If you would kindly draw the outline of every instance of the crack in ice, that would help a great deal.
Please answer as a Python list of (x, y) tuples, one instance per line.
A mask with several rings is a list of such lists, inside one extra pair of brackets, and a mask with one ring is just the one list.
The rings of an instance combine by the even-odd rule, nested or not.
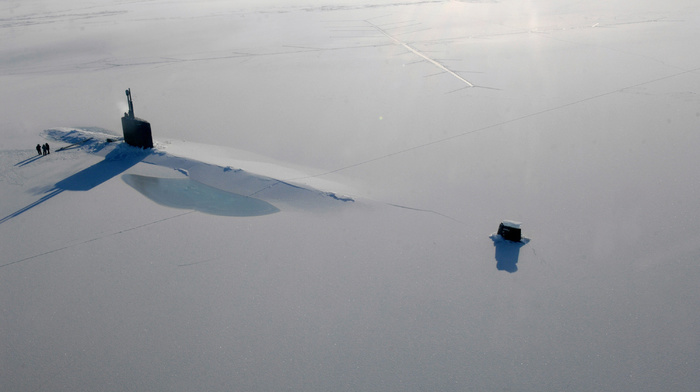
[(448, 73), (462, 82), (466, 84), (470, 87), (475, 87), (475, 85), (464, 78), (455, 72), (451, 70), (436, 60), (431, 58), (407, 43), (398, 39), (394, 36), (390, 34), (379, 26), (375, 24), (368, 20), (364, 20), (367, 23), (397, 44), (402, 46), (414, 54), (418, 56), (432, 64), (442, 70)]

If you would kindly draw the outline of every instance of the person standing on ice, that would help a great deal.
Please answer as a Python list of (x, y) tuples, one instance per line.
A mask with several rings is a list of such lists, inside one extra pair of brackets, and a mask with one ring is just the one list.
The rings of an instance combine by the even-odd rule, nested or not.
[(42, 155), (46, 155), (46, 145), (44, 144), (45, 145), (41, 145), (42, 153)]
[(48, 143), (45, 144), (46, 148), (46, 151), (47, 155), (50, 154), (50, 147)]
[(36, 149), (38, 153), (38, 155), (42, 155), (42, 152), (40, 144), (37, 144), (36, 147)]

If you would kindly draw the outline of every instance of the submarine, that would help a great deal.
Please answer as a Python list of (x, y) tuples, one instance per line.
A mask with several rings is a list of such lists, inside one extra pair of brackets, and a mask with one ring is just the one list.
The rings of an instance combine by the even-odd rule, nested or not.
[(148, 121), (135, 117), (130, 89), (125, 90), (128, 102), (129, 112), (124, 114), (124, 115), (121, 119), (124, 138), (125, 142), (130, 145), (143, 148), (153, 148), (153, 143), (150, 123)]

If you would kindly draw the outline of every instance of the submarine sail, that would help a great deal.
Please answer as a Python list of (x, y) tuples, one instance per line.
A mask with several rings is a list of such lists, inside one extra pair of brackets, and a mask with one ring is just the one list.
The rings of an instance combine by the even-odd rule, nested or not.
[(130, 145), (143, 148), (153, 148), (153, 143), (150, 123), (149, 122), (134, 116), (133, 104), (130, 89), (126, 89), (126, 94), (128, 102), (129, 110), (121, 119), (124, 138), (125, 142)]

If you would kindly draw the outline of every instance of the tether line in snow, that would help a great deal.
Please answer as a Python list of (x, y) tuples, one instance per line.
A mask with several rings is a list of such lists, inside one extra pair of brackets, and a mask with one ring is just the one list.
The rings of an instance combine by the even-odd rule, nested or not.
[(691, 73), (700, 71), (700, 67), (695, 69), (687, 70), (673, 74), (610, 91), (557, 106), (545, 109), (500, 122), (489, 125), (469, 131), (464, 132), (425, 143), (362, 161), (318, 174), (301, 177), (284, 179), (284, 181), (293, 181), (320, 177), (335, 173), (374, 162), (386, 159), (402, 154), (419, 149), (446, 142), (455, 139), (512, 123), (558, 110), (610, 95), (629, 89)]
[(402, 46), (411, 52), (434, 65), (440, 69), (448, 73), (462, 82), (466, 84), (470, 87), (475, 87), (475, 85), (470, 82), (445, 66), (436, 60), (429, 57), (411, 46), (407, 43), (396, 38), (377, 25), (368, 20), (364, 21), (387, 37), (396, 43)]
[(85, 244), (115, 235), (121, 234), (127, 232), (155, 224), (186, 215), (191, 213), (195, 211), (189, 211), (169, 217), (150, 222), (137, 226), (129, 228), (97, 237), (92, 238), (84, 241), (48, 251), (8, 263), (0, 265), (0, 268), (16, 264), (50, 254), (64, 250), (76, 246)]

